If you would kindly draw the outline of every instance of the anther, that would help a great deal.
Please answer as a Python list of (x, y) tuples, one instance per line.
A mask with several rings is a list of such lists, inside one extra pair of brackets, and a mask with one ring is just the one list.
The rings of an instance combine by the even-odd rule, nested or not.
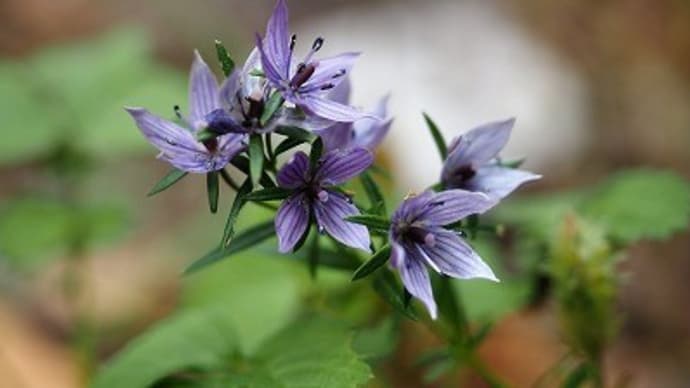
[(322, 88), (319, 89), (323, 90), (327, 90), (331, 89), (335, 87), (335, 85), (331, 83), (327, 84), (326, 84), (320, 87)]
[(315, 52), (320, 50), (323, 45), (324, 41), (325, 40), (321, 37), (319, 37), (315, 39), (312, 46), (312, 50)]
[(296, 43), (296, 38), (297, 40), (296, 34), (294, 34), (291, 36), (290, 43), (289, 47), (290, 51), (293, 51)]
[(179, 105), (174, 105), (173, 109), (175, 114), (178, 119), (182, 120), (182, 114), (181, 114)]
[(338, 72), (333, 75), (332, 76), (333, 80), (334, 79), (344, 76), (347, 72), (346, 69), (340, 69)]

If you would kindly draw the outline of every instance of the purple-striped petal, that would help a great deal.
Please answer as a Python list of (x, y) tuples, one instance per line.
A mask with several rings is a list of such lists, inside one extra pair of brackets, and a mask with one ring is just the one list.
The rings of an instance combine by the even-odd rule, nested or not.
[(190, 123), (195, 130), (202, 129), (205, 115), (212, 111), (221, 107), (219, 96), (219, 88), (216, 78), (208, 66), (203, 60), (198, 51), (194, 50), (194, 60), (190, 71), (189, 88), (189, 119)]
[(343, 80), (333, 89), (332, 89), (328, 95), (328, 99), (345, 105), (349, 104), (351, 91), (351, 84), (349, 75), (345, 75)]
[(302, 237), (306, 231), (309, 224), (309, 208), (303, 194), (299, 194), (287, 198), (281, 205), (275, 217), (275, 228), (278, 239), (279, 249), (280, 253), (286, 253), (291, 252)]
[(428, 231), (434, 236), (432, 245), (422, 244), (415, 244), (420, 253), (430, 264), (430, 266), (442, 274), (461, 279), (478, 278), (483, 278), (498, 282), (498, 280), (491, 269), (470, 246), (455, 233), (441, 228), (433, 228)]
[(326, 85), (332, 85), (331, 88), (336, 87), (346, 78), (354, 64), (355, 60), (359, 57), (359, 53), (350, 52), (341, 54), (333, 57), (321, 59), (312, 63), (316, 65), (314, 73), (300, 88), (300, 90), (307, 90), (318, 89)]
[(240, 91), (241, 85), (240, 78), (241, 80), (241, 74), (239, 70), (235, 69), (223, 82), (219, 90), (219, 98), (221, 103), (225, 109), (229, 111), (233, 111), (237, 107), (238, 103), (237, 96)]
[(305, 115), (304, 113), (292, 108), (288, 108), (283, 106), (274, 116), (275, 119), (265, 126), (295, 126), (310, 131), (320, 131), (334, 125), (334, 121), (311, 115)]
[(260, 54), (262, 69), (265, 75), (267, 80), (276, 88), (280, 89), (285, 88), (283, 84), (287, 82), (287, 77), (283, 76), (268, 57), (263, 45), (262, 39), (257, 33), (256, 38), (256, 46)]
[(318, 171), (316, 173), (315, 179), (323, 185), (339, 185), (358, 175), (368, 168), (373, 162), (373, 156), (368, 150), (361, 148), (355, 148), (346, 150), (337, 150), (329, 152), (322, 158)]
[(370, 238), (368, 230), (365, 226), (345, 221), (346, 217), (360, 214), (358, 209), (350, 202), (348, 198), (337, 192), (328, 190), (324, 190), (314, 202), (313, 206), (316, 219), (319, 226), (335, 239), (341, 243), (350, 247), (361, 249), (370, 253)]
[(124, 108), (132, 117), (135, 121), (137, 126), (148, 141), (162, 152), (171, 156), (182, 154), (205, 154), (206, 150), (203, 145), (196, 141), (192, 133), (188, 130), (181, 127), (174, 123), (148, 112), (145, 108), (131, 107)]
[(308, 113), (337, 122), (352, 122), (367, 117), (372, 117), (371, 115), (351, 106), (343, 104), (310, 94), (300, 96), (296, 103)]
[(281, 187), (293, 189), (303, 186), (306, 184), (309, 178), (309, 173), (310, 163), (309, 158), (303, 151), (297, 151), (290, 161), (281, 168), (277, 175), (277, 179), (278, 183)]
[(487, 166), (478, 169), (475, 175), (464, 184), (464, 188), (468, 190), (482, 192), (497, 200), (505, 197), (526, 182), (533, 181), (541, 178), (541, 175), (535, 174), (527, 171), (497, 166)]
[(469, 167), (478, 168), (497, 156), (500, 151), (505, 147), (516, 119), (512, 118), (504, 121), (493, 122), (477, 127), (462, 135), (457, 139), (453, 141), (449, 150), (449, 154), (444, 166), (442, 176), (448, 178), (454, 175), (456, 169)]
[(453, 223), (473, 214), (481, 214), (488, 210), (498, 202), (483, 193), (466, 191), (466, 190), (455, 189), (441, 192), (435, 194), (428, 199), (427, 203), (418, 209), (417, 220), (425, 222), (430, 225), (447, 225)]
[(353, 132), (351, 123), (337, 123), (329, 127), (315, 132), (322, 140), (325, 151), (340, 150), (344, 150), (350, 148), (354, 133)]
[(265, 44), (267, 57), (273, 64), (275, 68), (281, 76), (287, 78), (290, 65), (289, 59), (291, 55), (290, 48), (290, 34), (288, 31), (288, 9), (285, 0), (278, 0), (266, 27), (266, 37)]
[(437, 307), (433, 295), (429, 276), (423, 260), (410, 253), (413, 252), (406, 251), (407, 255), (400, 265), (396, 267), (400, 273), (402, 282), (409, 293), (421, 301), (427, 309), (432, 319), (436, 319), (437, 315)]

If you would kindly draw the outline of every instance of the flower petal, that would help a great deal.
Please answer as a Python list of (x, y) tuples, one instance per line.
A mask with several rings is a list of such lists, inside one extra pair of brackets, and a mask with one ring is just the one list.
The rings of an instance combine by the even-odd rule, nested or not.
[(333, 101), (343, 104), (349, 104), (351, 92), (351, 84), (349, 75), (345, 75), (343, 80), (333, 89), (332, 89), (328, 95), (328, 98)]
[(477, 278), (483, 278), (495, 281), (499, 281), (498, 280), (491, 269), (469, 245), (456, 234), (450, 231), (440, 228), (435, 228), (430, 230), (434, 238), (434, 245), (430, 246), (419, 244), (415, 245), (427, 259), (433, 263), (431, 266), (438, 270), (442, 274), (462, 279)]
[(497, 156), (500, 151), (506, 144), (509, 138), (515, 119), (512, 118), (504, 121), (493, 122), (477, 127), (462, 135), (453, 141), (449, 150), (449, 155), (444, 164), (442, 176), (445, 180), (450, 178), (457, 169), (469, 167), (478, 168)]
[(455, 189), (436, 193), (429, 198), (426, 204), (419, 208), (416, 219), (420, 221), (424, 221), (431, 225), (447, 225), (460, 220), (472, 214), (481, 214), (488, 210), (495, 205), (497, 201), (482, 193), (466, 191), (466, 190)]
[(290, 197), (283, 201), (275, 217), (275, 228), (278, 239), (279, 249), (280, 253), (286, 253), (291, 252), (302, 237), (306, 231), (309, 224), (309, 208), (303, 194), (299, 194)]
[(337, 150), (329, 152), (322, 158), (315, 179), (323, 185), (339, 185), (358, 175), (369, 167), (373, 162), (373, 156), (368, 150), (361, 148), (355, 148), (346, 150)]
[(280, 89), (284, 88), (283, 84), (288, 81), (287, 77), (282, 75), (269, 58), (264, 48), (261, 37), (257, 33), (256, 40), (256, 46), (260, 55), (262, 69), (267, 79), (275, 88)]
[(314, 201), (314, 213), (319, 227), (324, 229), (328, 234), (341, 243), (350, 247), (357, 248), (370, 252), (370, 236), (368, 230), (365, 226), (345, 221), (346, 217), (360, 214), (358, 209), (344, 196), (337, 192), (328, 190), (324, 200), (319, 199)]
[(432, 319), (436, 319), (437, 315), (437, 307), (433, 295), (429, 275), (422, 259), (418, 258), (419, 254), (412, 254), (412, 252), (406, 251), (407, 255), (400, 265), (397, 268), (400, 273), (402, 281), (407, 291), (422, 302), (427, 309)]
[(285, 164), (283, 166), (277, 174), (277, 179), (278, 183), (281, 187), (293, 189), (306, 185), (309, 178), (310, 161), (308, 156), (304, 152), (300, 151), (295, 153), (291, 160)]
[(265, 56), (273, 65), (276, 71), (283, 77), (289, 78), (289, 59), (291, 55), (289, 47), (290, 39), (288, 28), (288, 9), (285, 0), (278, 0), (271, 16), (268, 22), (266, 32), (266, 36), (264, 41), (265, 45)]
[(486, 166), (477, 170), (476, 174), (465, 183), (464, 187), (468, 190), (482, 192), (497, 200), (505, 197), (524, 183), (540, 179), (541, 175), (535, 174), (527, 171), (498, 166)]
[(351, 123), (337, 123), (325, 129), (314, 131), (322, 140), (325, 150), (329, 151), (336, 150), (344, 150), (349, 148), (353, 138), (352, 126)]
[(196, 141), (192, 133), (188, 130), (181, 127), (174, 123), (152, 114), (143, 108), (133, 107), (126, 107), (125, 110), (132, 116), (141, 132), (147, 139), (152, 144), (162, 152), (169, 155), (206, 153), (205, 147)]
[[(302, 112), (300, 112), (296, 109), (283, 106), (279, 110), (274, 116), (274, 120), (268, 123), (265, 127), (266, 128), (273, 126), (274, 128), (278, 126), (293, 126), (308, 130), (309, 131), (319, 131), (334, 125), (334, 121), (311, 115), (306, 115)], [(269, 132), (271, 131), (267, 130), (265, 131)]]
[[(326, 58), (313, 62), (316, 66), (314, 72), (311, 76), (299, 89), (310, 90), (316, 88), (318, 89), (325, 85), (333, 85), (330, 87), (337, 87), (346, 78), (354, 64), (355, 60), (359, 57), (360, 53), (348, 52), (332, 57)], [(341, 103), (347, 103), (345, 100)]]
[(221, 107), (219, 96), (219, 88), (216, 78), (202, 58), (198, 51), (194, 50), (194, 60), (190, 71), (189, 88), (189, 120), (194, 129), (199, 129), (197, 123), (203, 122), (205, 115), (210, 112)]
[(300, 96), (296, 103), (307, 112), (314, 115), (334, 121), (341, 122), (352, 122), (367, 117), (373, 117), (372, 115), (351, 106), (343, 104), (310, 94)]
[(223, 81), (219, 90), (219, 98), (222, 105), (224, 105), (224, 108), (229, 111), (233, 111), (238, 104), (237, 96), (240, 90), (241, 85), (240, 81), (241, 75), (239, 70), (234, 69), (230, 75)]

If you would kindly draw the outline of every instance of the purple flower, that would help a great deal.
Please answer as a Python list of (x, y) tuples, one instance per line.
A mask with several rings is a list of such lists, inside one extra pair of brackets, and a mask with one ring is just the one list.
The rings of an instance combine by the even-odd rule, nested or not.
[(482, 278), (498, 281), (491, 269), (461, 237), (457, 232), (444, 228), (444, 226), (454, 223), (470, 215), (484, 213), (498, 202), (481, 193), (475, 193), (457, 189), (436, 193), (429, 191), (405, 199), (392, 216), (390, 234), (389, 234), (392, 250), (390, 260), (392, 267), (398, 270), (405, 288), (415, 297), (422, 301), (433, 319), (438, 315), (426, 266), (441, 274), (461, 279), (474, 278)]
[(489, 123), (476, 128), (453, 140), (449, 148), (448, 156), (443, 167), (441, 180), (445, 188), (459, 188), (471, 191), (482, 192), (497, 200), (502, 199), (524, 183), (542, 178), (541, 176), (530, 172), (501, 166), (495, 159), (508, 141), (515, 119), (512, 118), (504, 121)]
[(339, 185), (356, 176), (369, 167), (373, 161), (371, 153), (364, 149), (357, 148), (344, 151), (332, 151), (327, 153), (312, 167), (308, 156), (301, 151), (296, 153), (290, 162), (283, 166), (276, 177), (280, 186), (294, 191), (280, 206), (275, 219), (275, 224), (279, 245), (279, 252), (291, 252), (306, 232), (311, 219), (314, 219), (320, 232), (326, 232), (342, 244), (370, 252), (370, 237), (366, 227), (345, 221), (344, 218), (360, 214), (349, 197), (334, 189), (333, 186)]
[[(358, 147), (365, 148), (373, 152), (382, 141), (388, 132), (392, 123), (393, 119), (387, 116), (387, 105), (389, 96), (387, 95), (380, 99), (371, 112), (376, 118), (363, 118), (352, 123), (337, 123), (324, 129), (315, 131), (321, 138), (326, 149), (345, 149)], [(329, 97), (334, 101), (345, 104), (349, 104), (350, 92), (350, 84), (349, 79), (346, 79), (332, 91)]]
[(338, 85), (350, 70), (359, 54), (355, 53), (346, 53), (336, 56), (319, 60), (313, 59), (314, 54), (323, 46), (323, 38), (318, 38), (314, 41), (311, 49), (301, 62), (295, 64), (292, 59), (296, 40), (295, 35), (290, 36), (288, 29), (288, 10), (285, 0), (278, 1), (267, 25), (266, 35), (264, 39), (257, 35), (257, 47), (260, 51), (263, 70), (268, 80), (276, 90), (280, 92), (286, 101), (299, 107), (310, 114), (338, 122), (353, 122), (368, 115), (350, 106), (338, 103), (327, 98), (328, 91)]
[(188, 172), (197, 173), (205, 173), (222, 169), (236, 155), (245, 148), (242, 135), (228, 134), (202, 142), (197, 141), (195, 134), (199, 131), (207, 128), (215, 111), (221, 108), (218, 83), (215, 77), (197, 51), (190, 73), (189, 96), (189, 115), (186, 119), (178, 114), (181, 121), (185, 121), (187, 128), (150, 113), (145, 108), (131, 107), (125, 108), (134, 119), (138, 127), (151, 144), (160, 150), (159, 158), (168, 162), (178, 169)]

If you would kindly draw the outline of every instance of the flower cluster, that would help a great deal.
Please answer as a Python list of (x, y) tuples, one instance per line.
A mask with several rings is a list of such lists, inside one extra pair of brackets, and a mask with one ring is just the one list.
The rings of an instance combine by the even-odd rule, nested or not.
[[(418, 195), (408, 195), (388, 219), (384, 211), (374, 212), (355, 203), (352, 192), (339, 187), (370, 168), (374, 160), (373, 153), (390, 129), (392, 120), (387, 111), (388, 95), (369, 111), (351, 106), (349, 73), (359, 54), (350, 52), (328, 58), (317, 59), (316, 55), (325, 42), (321, 37), (315, 39), (305, 57), (296, 60), (297, 37), (289, 32), (286, 0), (278, 0), (263, 36), (256, 34), (256, 46), (241, 67), (235, 69), (224, 48), (219, 52), (226, 77), (220, 83), (199, 53), (195, 52), (189, 80), (188, 116), (175, 108), (176, 120), (167, 120), (138, 107), (126, 108), (147, 140), (160, 151), (159, 157), (172, 165), (180, 173), (204, 173), (209, 175), (209, 199), (219, 173), (237, 192), (220, 249), (222, 254), (232, 247), (232, 226), (245, 202), (282, 200), (273, 223), (279, 251), (285, 253), (297, 251), (307, 237), (312, 224), (319, 234), (327, 234), (337, 243), (369, 253), (376, 249), (370, 234), (377, 230), (383, 239), (382, 244), (390, 249), (390, 266), (398, 271), (405, 289), (424, 304), (432, 317), (436, 319), (437, 311), (427, 267), (442, 275), (458, 278), (483, 278), (497, 281), (495, 274), (465, 240), (460, 226), (465, 218), (484, 213), (523, 183), (537, 179), (538, 175), (517, 169), (500, 161), (497, 154), (507, 143), (514, 120), (491, 123), (472, 130), (454, 140), (450, 145), (438, 185)], [(310, 145), (310, 152), (296, 151), (288, 162), (279, 167), (277, 156), (304, 143)], [(248, 176), (243, 184), (238, 186), (224, 169), (232, 165)], [(278, 135), (287, 137), (276, 147), (272, 147), (272, 139)]]

